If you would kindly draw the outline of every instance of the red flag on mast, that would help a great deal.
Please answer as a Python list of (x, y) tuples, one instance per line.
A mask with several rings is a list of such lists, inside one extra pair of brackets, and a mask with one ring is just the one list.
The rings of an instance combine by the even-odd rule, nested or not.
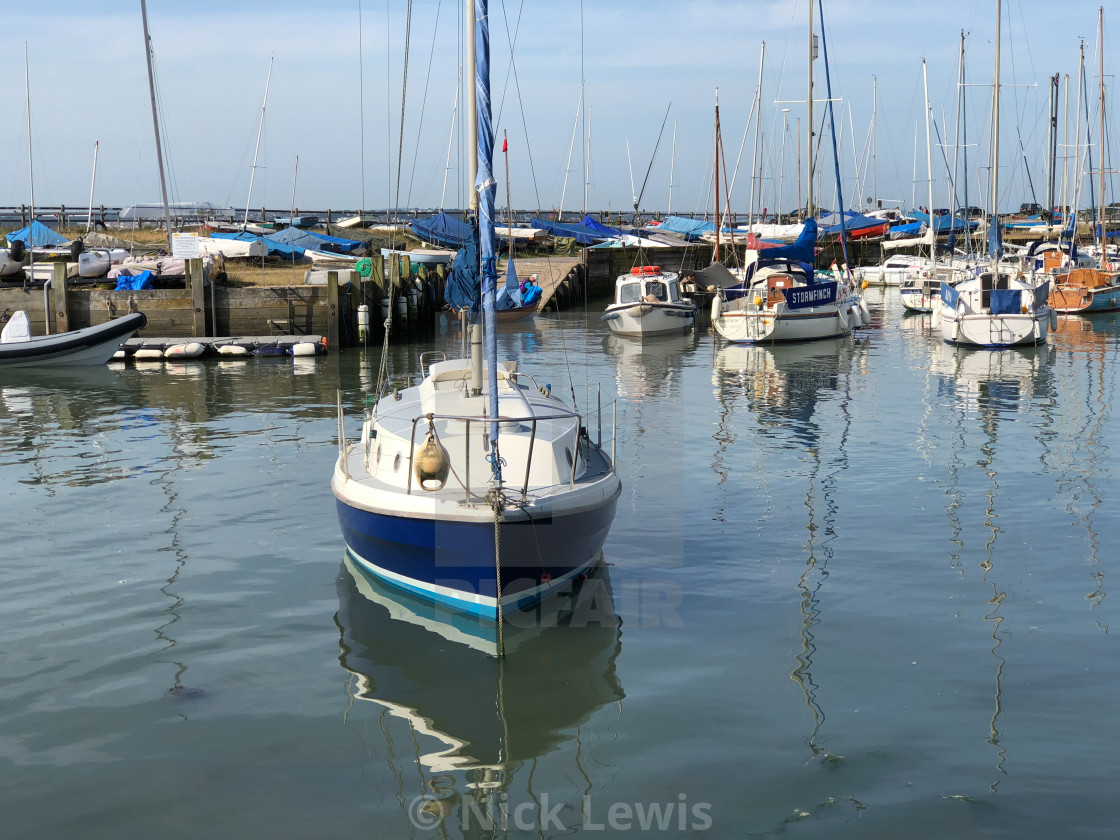
[(508, 148), (508, 137), (504, 135), (503, 140), (503, 146), (502, 151), (503, 153), (507, 152)]

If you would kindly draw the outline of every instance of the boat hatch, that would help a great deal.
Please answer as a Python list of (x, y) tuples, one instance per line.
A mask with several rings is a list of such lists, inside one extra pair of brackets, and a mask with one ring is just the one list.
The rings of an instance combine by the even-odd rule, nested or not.
[(784, 292), (782, 290), (793, 286), (793, 279), (788, 275), (771, 275), (767, 280), (767, 302), (769, 306), (785, 300)]

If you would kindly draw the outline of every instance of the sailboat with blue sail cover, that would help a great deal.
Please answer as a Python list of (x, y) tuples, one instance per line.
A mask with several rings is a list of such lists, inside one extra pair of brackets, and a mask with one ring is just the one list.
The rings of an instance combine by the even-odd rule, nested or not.
[(468, 27), (468, 57), (476, 45), (477, 175), (471, 203), (478, 209), (468, 242), (456, 257), (447, 292), (454, 307), (470, 312), (470, 358), (448, 359), (440, 352), (421, 354), (420, 384), (394, 392), (386, 381), (378, 387), (376, 403), (366, 411), (360, 440), (346, 440), (341, 399), (339, 407), (339, 452), (331, 482), (347, 552), (361, 570), (399, 588), (453, 609), (501, 623), (505, 611), (529, 607), (588, 571), (599, 561), (622, 488), (611, 455), (604, 449), (602, 404), (585, 413), (559, 399), (511, 361), (499, 362), (497, 355), (495, 192), (489, 89), (488, 1), (475, 0), (475, 28)]
[[(870, 312), (857, 287), (857, 283), (849, 270), (847, 216), (840, 214), (840, 235), (844, 256), (844, 268), (836, 270), (835, 276), (819, 276), (814, 268), (818, 229), (813, 192), (814, 157), (810, 154), (808, 206), (808, 217), (798, 240), (792, 244), (762, 251), (756, 261), (749, 266), (743, 284), (718, 290), (712, 300), (711, 314), (713, 326), (724, 340), (746, 344), (811, 341), (845, 336), (870, 322)], [(810, 49), (808, 107), (809, 147), (813, 148), (813, 61), (816, 56), (815, 47)], [(839, 174), (839, 161), (833, 120), (832, 146), (838, 205), (844, 207)], [(829, 115), (832, 108), (827, 42), (823, 42)], [(809, 2), (810, 44), (816, 44), (813, 34), (813, 2)], [(821, 10), (822, 38), (824, 20)]]

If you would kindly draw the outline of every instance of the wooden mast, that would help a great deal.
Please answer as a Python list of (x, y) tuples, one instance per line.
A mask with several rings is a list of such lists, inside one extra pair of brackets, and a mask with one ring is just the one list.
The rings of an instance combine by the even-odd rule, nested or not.
[(715, 248), (713, 262), (720, 262), (720, 225), (719, 178), (720, 121), (719, 117), (718, 86), (716, 90), (715, 113), (714, 165), (714, 192), (715, 198), (714, 209), (715, 231)]

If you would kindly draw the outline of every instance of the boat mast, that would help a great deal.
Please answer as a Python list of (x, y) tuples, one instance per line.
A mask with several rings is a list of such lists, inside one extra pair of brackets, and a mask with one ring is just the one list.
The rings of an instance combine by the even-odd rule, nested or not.
[(675, 167), (675, 157), (677, 126), (677, 121), (675, 118), (674, 123), (674, 128), (672, 149), (670, 175), (668, 201), (667, 216), (671, 215), (672, 192)]
[[(469, 214), (478, 219), (479, 198), (476, 186), (478, 167), (478, 139), (477, 96), (478, 70), (476, 62), (476, 36), (477, 14), (474, 0), (466, 0), (466, 62), (470, 72), (474, 77), (474, 83), (467, 83), (467, 139)], [(478, 324), (470, 325), (471, 375), (470, 395), (479, 396), (482, 391), (482, 326)]]
[(141, 0), (141, 7), (145, 46), (145, 51), (154, 129), (156, 154), (159, 174), (167, 237), (167, 248), (171, 251), (172, 224), (168, 200), (160, 133), (158, 119), (158, 111), (156, 101), (152, 60), (152, 48), (147, 19), (145, 0)]
[(761, 117), (761, 102), (765, 49), (765, 40), (761, 44), (758, 81), (754, 106), (756, 115), (754, 140), (752, 152), (751, 176), (752, 180), (751, 199), (748, 218), (748, 230), (753, 233), (755, 210), (755, 194), (761, 190), (754, 187), (755, 172), (759, 172), (759, 181), (761, 181), (760, 173), (761, 163), (759, 156), (759, 140)]
[(99, 141), (95, 140), (93, 168), (93, 173), (91, 178), (91, 182), (89, 206), (87, 217), (86, 233), (88, 234), (92, 227), (92, 212), (97, 165)]
[(589, 185), (590, 173), (591, 149), (593, 107), (589, 107), (587, 111), (586, 130), (585, 164), (584, 179), (584, 215), (587, 215)]
[[(298, 178), (298, 168), (299, 158), (296, 154), (295, 159), (293, 175), (293, 181), (289, 222), (290, 226), (295, 226), (296, 222), (295, 215), (295, 206), (296, 190)], [(294, 266), (296, 257), (295, 253), (295, 249), (292, 249), (292, 262)]]
[(1101, 266), (1105, 266), (1107, 242), (1105, 224), (1105, 96), (1103, 54), (1103, 5), (1099, 9), (1098, 39), (1099, 53), (1099, 96), (1101, 152), (1099, 156), (1100, 176), (1100, 226)]
[[(960, 52), (958, 66), (957, 96), (955, 106), (956, 112), (954, 122), (954, 154), (952, 176), (952, 182), (949, 189), (949, 206), (954, 219), (953, 225), (954, 229), (956, 214), (960, 207), (959, 201), (956, 200), (956, 192), (959, 175), (959, 167), (961, 124), (961, 99), (963, 91), (964, 49), (964, 34), (962, 29)], [(968, 227), (967, 210), (964, 222), (966, 240), (970, 234)]]
[[(1080, 136), (1082, 90), (1084, 78), (1084, 41), (1082, 40), (1079, 46), (1079, 66), (1078, 83), (1075, 104), (1076, 111), (1075, 118), (1075, 150), (1073, 164), (1073, 198), (1071, 204), (1073, 211), (1072, 225), (1070, 237), (1070, 254), (1072, 259), (1077, 231), (1077, 208), (1079, 207), (1083, 176), (1081, 174), (1083, 170), (1078, 148)], [(1088, 141), (1085, 148), (1088, 155)]]
[(571, 161), (574, 149), (574, 144), (580, 123), (580, 115), (582, 110), (583, 98), (582, 90), (577, 107), (577, 113), (574, 121), (563, 185), (559, 209), (556, 221), (562, 222), (563, 207), (565, 202), (567, 181), (570, 170)]
[(1063, 166), (1061, 195), (1062, 217), (1062, 228), (1066, 226), (1068, 211), (1068, 196), (1069, 156), (1068, 133), (1069, 77), (1068, 73), (1063, 76), (1063, 115), (1062, 142), (1063, 154), (1062, 158)]
[(879, 195), (877, 185), (877, 76), (873, 76), (873, 106), (871, 143), (872, 149), (872, 191), (875, 203), (874, 207), (879, 208)]
[(1056, 186), (1058, 115), (1060, 74), (1055, 73), (1049, 80), (1050, 92), (1050, 104), (1048, 142), (1049, 146), (1048, 151), (1049, 162), (1047, 204), (1046, 211), (1050, 214), (1049, 220), (1052, 225)]
[(496, 259), (495, 204), (496, 182), (493, 176), (493, 132), (490, 81), (490, 54), (488, 20), (488, 0), (476, 0), (477, 41), (476, 46), (476, 76), (477, 179), (482, 297), (482, 319), (484, 327), (487, 376), (490, 452), (488, 457), (499, 500), (502, 486), (502, 460), (499, 453), (499, 409), (495, 302), (496, 280)]
[[(243, 223), (243, 227), (247, 227), (248, 223), (248, 217), (254, 183), (260, 144), (263, 131), (267, 101), (274, 59), (270, 58), (270, 62), (268, 74), (266, 81), (266, 87), (262, 104), (261, 112), (251, 173), (248, 197), (247, 199)], [(262, 217), (262, 223), (266, 220)]]
[(508, 136), (506, 131), (503, 131), (503, 153), (505, 165), (507, 204), (508, 224), (508, 236), (509, 266), (513, 265), (514, 246), (513, 237), (513, 217), (511, 200), (510, 195), (510, 184), (508, 154)]
[[(30, 207), (28, 227), (28, 243), (27, 252), (29, 256), (30, 271), (28, 275), (29, 280), (34, 278), (34, 233), (35, 209), (32, 143), (31, 114), (30, 104), (28, 44), (25, 40), (25, 91), (28, 132), (28, 147), (30, 194)], [(49, 313), (45, 313), (48, 330), (49, 330)]]
[(777, 218), (779, 223), (781, 222), (784, 204), (784, 177), (786, 148), (788, 136), (788, 114), (790, 109), (783, 107), (783, 127), (781, 156), (779, 180), (779, 189)]
[(929, 205), (927, 209), (929, 213), (929, 227), (931, 268), (936, 266), (936, 243), (937, 239), (934, 227), (934, 218), (932, 209), (933, 203), (932, 149), (930, 130), (930, 110), (929, 103), (927, 65), (923, 57), (922, 62), (927, 155), (927, 165)]
[(720, 121), (719, 117), (718, 90), (717, 86), (715, 97), (714, 144), (714, 189), (715, 195), (714, 210), (715, 232), (715, 246), (713, 262), (719, 262), (720, 256), (720, 228), (719, 175)]
[(456, 94), (454, 102), (448, 148), (445, 166), (445, 172), (441, 194), (440, 210), (444, 211), (445, 205), (447, 180), (450, 168), (450, 159), (453, 145), (456, 123), (458, 103), (462, 79), (462, 68), (460, 67), (458, 73), (456, 89)]
[(813, 183), (815, 170), (814, 163), (815, 159), (813, 143), (814, 132), (813, 127), (813, 63), (816, 57), (816, 41), (813, 31), (813, 0), (809, 0), (808, 7), (808, 26), (809, 42), (807, 114), (808, 183), (807, 188), (807, 218), (813, 218), (815, 214)]
[(998, 228), (999, 224), (998, 207), (999, 158), (1000, 90), (1001, 0), (996, 0), (997, 20), (995, 43), (995, 61), (993, 95), (993, 106), (992, 177), (991, 200), (992, 225), (997, 226), (994, 234), (989, 230), (989, 255), (991, 259), (991, 269), (996, 272), (998, 262), (998, 248), (992, 248), (992, 235), (997, 238), (993, 241), (998, 241)]
[(466, 62), (470, 72), (475, 75), (475, 84), (467, 84), (467, 122), (469, 211), (477, 217), (479, 200), (476, 188), (478, 166), (477, 155), (478, 140), (477, 97), (476, 33), (477, 17), (474, 0), (465, 0), (466, 4), (467, 51)]

